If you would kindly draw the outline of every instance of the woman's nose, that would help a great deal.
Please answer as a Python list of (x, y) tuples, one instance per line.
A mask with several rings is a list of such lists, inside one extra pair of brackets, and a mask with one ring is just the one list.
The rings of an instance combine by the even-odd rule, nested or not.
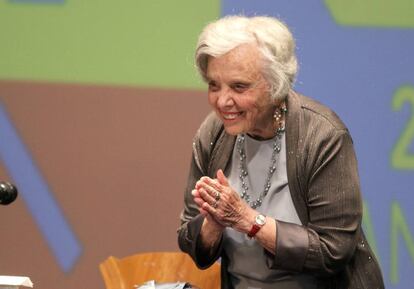
[(229, 107), (234, 105), (234, 101), (231, 92), (227, 90), (222, 90), (219, 95), (218, 98), (217, 104), (219, 108)]

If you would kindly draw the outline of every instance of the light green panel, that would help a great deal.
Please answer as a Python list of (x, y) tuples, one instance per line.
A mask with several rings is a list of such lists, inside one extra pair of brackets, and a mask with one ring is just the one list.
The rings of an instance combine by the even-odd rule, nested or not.
[(0, 1), (0, 79), (13, 80), (34, 80), (58, 82), (132, 85), (185, 88), (198, 88), (201, 84), (193, 65), (193, 53), (198, 34), (206, 23), (218, 17), (220, 12), (220, 0), (204, 1), (182, 0), (178, 1), (160, 0), (124, 0), (120, 1), (102, 0), (66, 0), (64, 4), (23, 4)]
[(338, 24), (349, 26), (370, 27), (410, 28), (414, 28), (414, 0), (324, 0), (333, 17)]

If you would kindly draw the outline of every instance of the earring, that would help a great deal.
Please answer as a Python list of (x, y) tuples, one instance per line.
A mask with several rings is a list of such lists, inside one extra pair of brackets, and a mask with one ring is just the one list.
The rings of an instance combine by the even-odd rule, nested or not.
[(280, 122), (281, 118), (282, 118), (282, 114), (281, 109), (277, 108), (276, 109), (274, 113), (273, 118), (274, 118), (276, 122)]
[(284, 129), (284, 117), (287, 111), (286, 105), (284, 102), (280, 105), (281, 106), (276, 108), (273, 116), (277, 125), (278, 126), (277, 131), (283, 131)]

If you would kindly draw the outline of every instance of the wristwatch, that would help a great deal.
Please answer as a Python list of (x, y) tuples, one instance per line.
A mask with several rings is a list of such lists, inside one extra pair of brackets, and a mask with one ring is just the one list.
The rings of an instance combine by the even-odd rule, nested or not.
[(252, 227), (247, 235), (249, 238), (253, 238), (261, 228), (265, 225), (266, 221), (266, 216), (261, 214), (260, 214), (255, 217), (255, 221)]

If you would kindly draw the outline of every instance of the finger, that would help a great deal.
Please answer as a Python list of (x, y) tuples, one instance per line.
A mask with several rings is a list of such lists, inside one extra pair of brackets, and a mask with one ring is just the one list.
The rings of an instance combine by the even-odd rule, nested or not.
[(211, 206), (216, 203), (216, 198), (211, 195), (206, 189), (202, 188), (201, 187), (198, 191), (200, 195), (201, 198)]
[(229, 186), (229, 183), (227, 177), (226, 177), (221, 169), (220, 168), (217, 172), (217, 178), (220, 184), (225, 186)]
[(209, 215), (209, 213), (203, 209), (199, 209), (200, 214), (205, 215), (203, 216)]
[(199, 190), (199, 191), (203, 189), (205, 191), (212, 197), (215, 198), (217, 197), (217, 193), (220, 193), (214, 187), (210, 185), (208, 180), (204, 180), (199, 183), (198, 186), (197, 190)]
[(207, 190), (207, 191), (211, 196), (216, 198), (218, 193), (220, 193), (219, 194), (224, 192), (224, 188), (217, 180), (209, 179), (211, 178), (206, 178), (202, 180), (199, 185), (203, 188)]
[(198, 207), (200, 214), (204, 215), (204, 216), (209, 214), (207, 211), (200, 207), (199, 209)]
[(205, 176), (202, 177), (197, 181), (195, 185), (195, 189), (197, 189), (201, 187), (203, 183), (205, 183), (209, 181), (210, 179), (209, 177)]
[(203, 199), (197, 197), (198, 198), (195, 198), (193, 199), (196, 204), (200, 209), (202, 206), (205, 202)]
[(216, 214), (216, 209), (208, 203), (206, 202), (202, 205), (202, 209), (213, 216), (217, 215)]
[(195, 197), (200, 197), (200, 195), (198, 191), (198, 190), (195, 189), (191, 191), (192, 196)]
[(203, 199), (199, 197), (196, 197), (193, 199), (196, 204), (198, 209), (200, 213), (201, 214), (206, 215), (207, 213), (207, 211), (202, 208), (204, 203), (206, 203)]
[(192, 193), (193, 199), (194, 201), (199, 208), (199, 209), (201, 208), (203, 203), (205, 203), (205, 202), (204, 198), (203, 200), (198, 190), (192, 190), (191, 195)]
[(202, 189), (203, 189), (212, 197), (217, 201), (219, 201), (221, 197), (221, 193), (220, 190), (214, 188), (214, 187), (207, 185), (205, 186), (203, 186)]

